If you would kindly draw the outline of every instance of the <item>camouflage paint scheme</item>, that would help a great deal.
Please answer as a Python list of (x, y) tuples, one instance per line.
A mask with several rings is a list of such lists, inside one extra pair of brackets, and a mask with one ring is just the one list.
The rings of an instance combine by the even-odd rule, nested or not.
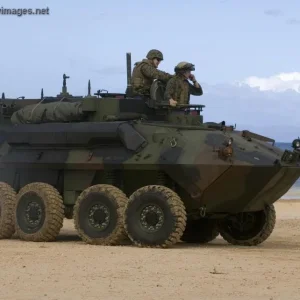
[(165, 101), (167, 101), (172, 98), (172, 99), (176, 101), (180, 104), (189, 104), (190, 96), (191, 95), (200, 96), (203, 94), (202, 87), (198, 88), (188, 82), (185, 77), (181, 74), (177, 74), (167, 82), (165, 94), (164, 95)]
[[(91, 122), (78, 123), (38, 124), (19, 125), (8, 130), (5, 144), (1, 148), (1, 167), (7, 170), (0, 173), (0, 181), (5, 181), (18, 190), (28, 183), (41, 180), (58, 187), (60, 192), (71, 196), (64, 197), (67, 204), (74, 205), (78, 193), (95, 183), (96, 177), (104, 170), (122, 171), (120, 178), (135, 177), (135, 186), (128, 190), (128, 194), (149, 182), (144, 172), (163, 171), (186, 192), (187, 209), (196, 209), (205, 205), (207, 212), (219, 212), (232, 213), (248, 210), (260, 210), (267, 204), (274, 203), (293, 185), (300, 175), (300, 169), (295, 163), (291, 164), (280, 162), (283, 151), (265, 143), (253, 140), (249, 141), (241, 136), (241, 132), (226, 132), (199, 126), (192, 126), (168, 123), (161, 125), (155, 122), (137, 120), (105, 122), (106, 115), (118, 115), (122, 106), (129, 102), (132, 108), (139, 108), (140, 100), (134, 99), (98, 99), (88, 97), (83, 99), (83, 110), (91, 113)], [(228, 137), (232, 137), (234, 156), (229, 161), (219, 158), (215, 149), (221, 147)], [(64, 190), (57, 185), (61, 172), (64, 172)], [(88, 144), (92, 141), (97, 141), (98, 149)], [(145, 182), (139, 182), (141, 171)], [(51, 163), (51, 172), (44, 172), (48, 167)], [(16, 173), (19, 173), (19, 184), (16, 180)], [(106, 147), (100, 146), (103, 139)], [(155, 180), (150, 184), (156, 184)]]
[(148, 59), (143, 59), (142, 61), (138, 62), (135, 63), (132, 75), (132, 82), (133, 93), (137, 95), (149, 95), (150, 91), (151, 85), (154, 79), (157, 79), (161, 81), (166, 82), (174, 76), (170, 74), (163, 71), (159, 70), (154, 66), (152, 61)]
[[(140, 99), (126, 98), (127, 95), (98, 93), (98, 97), (91, 96), (89, 91), (89, 95), (81, 99), (68, 97), (67, 101), (82, 101), (82, 109), (88, 117), (83, 122), (9, 125), (8, 117), (15, 111), (28, 104), (37, 103), (41, 100), (21, 100), (3, 99), (0, 103), (8, 108), (12, 104), (16, 104), (10, 110), (6, 110), (6, 118), (2, 111), (2, 125), (0, 131), (2, 138), (0, 149), (0, 181), (9, 184), (17, 193), (29, 183), (43, 182), (51, 185), (62, 195), (64, 206), (72, 208), (82, 192), (92, 186), (100, 183), (112, 185), (119, 188), (128, 197), (138, 189), (150, 185), (158, 185), (167, 186), (177, 194), (183, 202), (187, 216), (187, 221), (204, 217), (210, 219), (218, 219), (243, 212), (262, 211), (283, 196), (300, 176), (299, 155), (297, 151), (283, 151), (266, 142), (273, 140), (245, 131), (237, 131), (223, 123), (203, 123), (203, 118), (200, 114), (204, 105), (184, 105), (172, 109), (160, 99), (149, 99), (146, 103)], [(165, 247), (173, 243), (171, 237), (166, 238), (167, 242), (145, 242), (128, 235), (138, 245)], [(244, 245), (251, 245), (255, 243), (245, 241)], [(212, 240), (218, 232), (210, 239), (205, 237), (205, 241)], [(227, 237), (228, 242), (239, 244), (231, 240)], [(189, 114), (184, 113), (189, 108)], [(272, 227), (271, 232), (275, 224), (275, 218)]]

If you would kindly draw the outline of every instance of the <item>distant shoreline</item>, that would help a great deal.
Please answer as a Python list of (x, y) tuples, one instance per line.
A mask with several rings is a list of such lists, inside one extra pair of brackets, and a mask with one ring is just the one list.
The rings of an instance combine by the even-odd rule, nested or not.
[(298, 200), (297, 198), (293, 199), (288, 199), (282, 198), (280, 199), (274, 203), (279, 202), (283, 203), (281, 202), (285, 203), (289, 202), (290, 203), (298, 203), (300, 201), (300, 197)]

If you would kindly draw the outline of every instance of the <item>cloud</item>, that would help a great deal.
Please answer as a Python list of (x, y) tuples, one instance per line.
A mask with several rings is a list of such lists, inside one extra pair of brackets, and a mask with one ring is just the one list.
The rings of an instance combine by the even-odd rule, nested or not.
[(240, 84), (238, 85), (245, 84), (253, 88), (259, 88), (260, 91), (268, 91), (281, 92), (289, 90), (293, 90), (299, 93), (300, 93), (300, 72), (294, 72), (290, 73), (282, 73), (278, 74), (268, 77), (260, 77), (252, 76), (247, 78), (241, 82), (237, 83)]
[(218, 84), (214, 85), (206, 84), (202, 84), (204, 93), (201, 97), (191, 96), (191, 103), (206, 105), (203, 112), (204, 122), (220, 122), (224, 119), (227, 124), (237, 125), (237, 130), (247, 129), (275, 139), (276, 141), (287, 142), (291, 141), (300, 135), (300, 119), (297, 114), (299, 110), (299, 89), (298, 92), (288, 89), (294, 86), (300, 87), (300, 73), (284, 73), (264, 78), (255, 76), (249, 77), (237, 84)]
[(268, 9), (264, 11), (264, 14), (270, 16), (276, 17), (284, 15), (283, 14), (283, 12), (281, 10), (277, 9)]
[[(283, 11), (279, 9), (266, 9), (265, 11), (264, 9), (264, 14), (271, 17), (279, 17), (284, 15)], [(290, 18), (286, 20), (286, 24), (291, 25), (300, 25), (300, 19), (294, 18)]]
[(287, 24), (292, 25), (300, 25), (300, 19), (288, 19), (286, 22)]

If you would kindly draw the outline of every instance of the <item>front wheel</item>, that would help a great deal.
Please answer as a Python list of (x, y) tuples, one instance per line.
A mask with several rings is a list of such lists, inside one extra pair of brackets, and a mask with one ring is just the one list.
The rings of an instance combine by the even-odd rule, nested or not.
[(126, 241), (126, 235), (124, 227), (124, 212), (128, 199), (124, 193), (121, 190), (114, 186), (105, 184), (98, 184), (85, 189), (80, 195), (77, 200), (74, 207), (74, 215), (73, 215), (75, 227), (82, 240), (89, 244), (100, 245), (119, 245)]
[(247, 246), (255, 246), (262, 243), (270, 236), (273, 231), (275, 227), (276, 219), (276, 214), (275, 209), (273, 204), (265, 207), (265, 209), (260, 211), (254, 212), (248, 212), (240, 213), (230, 217), (231, 218), (226, 218), (219, 223), (219, 227), (220, 235), (229, 243), (234, 245)]
[(143, 247), (154, 247), (165, 248), (177, 243), (180, 239), (185, 229), (186, 223), (186, 211), (183, 203), (177, 194), (167, 187), (156, 185), (149, 185), (139, 189), (131, 195), (125, 213), (125, 225), (126, 231), (130, 239), (136, 246)]

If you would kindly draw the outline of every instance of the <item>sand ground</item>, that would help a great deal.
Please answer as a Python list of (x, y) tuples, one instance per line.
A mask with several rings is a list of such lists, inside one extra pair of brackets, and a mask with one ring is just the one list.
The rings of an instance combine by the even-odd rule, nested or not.
[(257, 247), (249, 248), (230, 246), (219, 237), (213, 242), (203, 246), (192, 246), (181, 243), (170, 249), (142, 249), (131, 246), (112, 247), (92, 246), (84, 244), (77, 236), (71, 220), (66, 220), (58, 241), (51, 243), (42, 243), (22, 242), (16, 239), (0, 241), (0, 300), (39, 300), (43, 299), (72, 300), (83, 299), (87, 300), (98, 299), (215, 299), (300, 299), (300, 201), (276, 202), (277, 222), (272, 236), (263, 244)]

